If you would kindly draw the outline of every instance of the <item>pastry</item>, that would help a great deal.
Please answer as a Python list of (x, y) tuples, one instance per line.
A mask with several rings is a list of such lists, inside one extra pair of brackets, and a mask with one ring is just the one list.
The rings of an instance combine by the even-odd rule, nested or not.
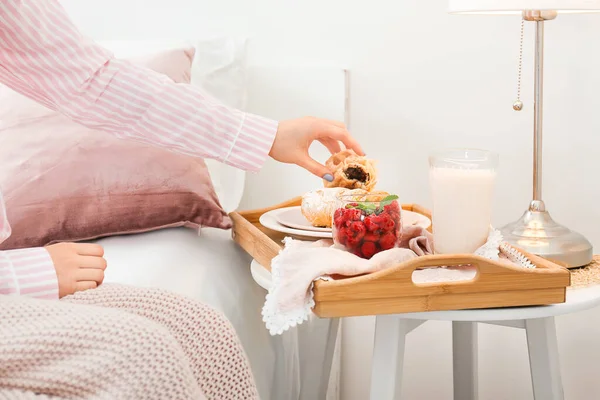
[(340, 196), (353, 195), (363, 195), (368, 192), (360, 189), (352, 190), (345, 188), (327, 188), (315, 190), (307, 193), (302, 197), (301, 211), (305, 218), (315, 227), (326, 227), (328, 228), (332, 226), (332, 216)]
[(332, 182), (324, 181), (325, 188), (336, 188), (361, 189), (371, 191), (377, 183), (377, 173), (375, 168), (374, 161), (370, 160), (363, 156), (359, 156), (352, 150), (345, 150), (331, 156), (327, 161), (326, 165), (332, 172), (334, 178)]

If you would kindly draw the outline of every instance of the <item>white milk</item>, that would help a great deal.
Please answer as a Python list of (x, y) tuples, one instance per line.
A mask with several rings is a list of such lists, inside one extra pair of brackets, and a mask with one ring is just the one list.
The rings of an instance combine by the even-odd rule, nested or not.
[(490, 169), (466, 169), (435, 167), (430, 167), (430, 183), (433, 205), (433, 221), (434, 247), (435, 253), (472, 253), (487, 241), (491, 221), (493, 192), (496, 172)]

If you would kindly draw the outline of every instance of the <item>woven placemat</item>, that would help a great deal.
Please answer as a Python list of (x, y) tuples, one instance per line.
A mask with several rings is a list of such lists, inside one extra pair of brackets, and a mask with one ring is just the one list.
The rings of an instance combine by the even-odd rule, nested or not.
[(583, 267), (571, 269), (571, 284), (570, 288), (580, 288), (588, 286), (596, 285), (600, 284), (600, 255), (596, 255), (591, 263)]

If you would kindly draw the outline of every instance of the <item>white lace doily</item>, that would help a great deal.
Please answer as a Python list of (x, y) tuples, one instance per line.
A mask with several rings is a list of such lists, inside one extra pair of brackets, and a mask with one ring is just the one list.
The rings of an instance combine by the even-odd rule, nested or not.
[[(315, 305), (313, 289), (315, 283), (311, 283), (307, 293), (307, 297), (302, 308), (294, 309), (283, 312), (279, 309), (276, 297), (277, 292), (280, 288), (280, 283), (282, 279), (279, 257), (275, 257), (272, 261), (271, 266), (271, 286), (268, 293), (262, 310), (263, 320), (271, 335), (280, 335), (291, 328), (300, 324), (308, 319)], [(288, 251), (296, 246), (292, 245), (295, 241), (289, 237), (285, 237), (283, 241), (284, 245), (282, 252)]]

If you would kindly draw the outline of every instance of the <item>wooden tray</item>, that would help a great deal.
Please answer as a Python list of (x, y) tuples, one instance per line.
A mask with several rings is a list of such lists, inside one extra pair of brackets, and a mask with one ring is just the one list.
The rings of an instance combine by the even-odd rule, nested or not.
[[(317, 281), (314, 286), (315, 314), (321, 317), (340, 317), (447, 310), (543, 305), (562, 303), (566, 300), (566, 289), (570, 284), (570, 273), (567, 268), (520, 250), (538, 268), (528, 269), (504, 264), (469, 254), (423, 256), (380, 272), (330, 281)], [(301, 205), (300, 197), (267, 209), (242, 212), (234, 212), (230, 214), (234, 224), (233, 239), (260, 264), (270, 270), (272, 259), (282, 250), (282, 241), (286, 234), (270, 230), (259, 223), (261, 215), (274, 209)], [(412, 272), (426, 267), (472, 265), (478, 270), (473, 280), (418, 284), (412, 282)], [(431, 217), (430, 211), (418, 205), (403, 204), (401, 208)]]

